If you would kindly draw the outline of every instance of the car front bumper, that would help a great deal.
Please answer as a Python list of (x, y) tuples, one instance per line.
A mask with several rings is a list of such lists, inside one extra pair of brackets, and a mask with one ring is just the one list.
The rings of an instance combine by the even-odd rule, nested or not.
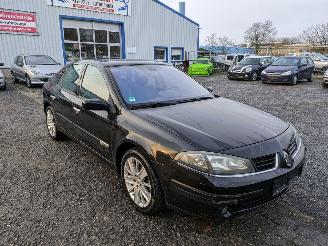
[[(175, 171), (174, 175), (169, 179), (163, 188), (168, 206), (174, 208), (181, 210), (188, 213), (215, 218), (225, 218), (237, 215), (261, 206), (276, 199), (285, 193), (291, 186), (296, 177), (301, 175), (305, 164), (305, 158), (306, 148), (302, 143), (298, 152), (294, 159), (294, 165), (290, 168), (284, 168), (280, 167), (271, 171), (249, 175), (232, 177), (212, 176), (192, 170), (187, 171), (185, 166), (179, 165)], [(283, 182), (282, 187), (276, 187)]]
[(229, 79), (240, 80), (250, 80), (251, 77), (251, 73), (237, 72), (228, 72), (227, 75)]
[(208, 71), (210, 70), (200, 69), (198, 70), (189, 70), (188, 73), (189, 76), (208, 76), (210, 72)]
[(261, 78), (263, 82), (276, 83), (274, 82), (279, 83), (292, 83), (293, 81), (293, 79), (294, 75), (283, 76), (279, 75), (263, 75), (262, 73)]
[(47, 76), (32, 76), (30, 77), (31, 81), (31, 84), (36, 85), (42, 85), (48, 82), (49, 82), (49, 80), (53, 77)]
[(6, 84), (4, 78), (0, 78), (0, 89), (1, 89), (5, 88)]

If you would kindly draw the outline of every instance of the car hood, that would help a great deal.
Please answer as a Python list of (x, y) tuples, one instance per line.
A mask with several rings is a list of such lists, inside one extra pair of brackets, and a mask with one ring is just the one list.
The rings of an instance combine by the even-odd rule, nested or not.
[(254, 68), (257, 66), (253, 65), (238, 65), (234, 66), (231, 70), (232, 71), (239, 71), (244, 69), (248, 67)]
[(156, 125), (163, 127), (173, 134), (186, 141), (199, 150), (205, 151), (218, 152), (244, 146), (260, 142), (276, 137), (285, 131), (290, 125), (269, 114), (234, 101), (222, 98), (215, 99), (181, 104), (166, 107), (136, 110), (136, 114), (145, 119), (152, 122)]
[(30, 65), (26, 67), (28, 67), (28, 68), (36, 70), (44, 74), (54, 74), (58, 72), (62, 67), (62, 65)]
[(282, 73), (288, 71), (293, 71), (297, 69), (299, 67), (295, 66), (271, 66), (264, 70), (267, 72), (272, 73)]

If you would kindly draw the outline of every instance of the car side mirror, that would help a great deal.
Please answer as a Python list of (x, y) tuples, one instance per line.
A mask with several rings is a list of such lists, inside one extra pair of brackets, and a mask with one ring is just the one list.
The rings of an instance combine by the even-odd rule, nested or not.
[(108, 111), (110, 110), (110, 106), (109, 104), (104, 102), (97, 99), (85, 99), (82, 103), (82, 107), (86, 110), (92, 110), (99, 111), (104, 110)]
[(4, 63), (0, 63), (0, 66), (4, 66)]

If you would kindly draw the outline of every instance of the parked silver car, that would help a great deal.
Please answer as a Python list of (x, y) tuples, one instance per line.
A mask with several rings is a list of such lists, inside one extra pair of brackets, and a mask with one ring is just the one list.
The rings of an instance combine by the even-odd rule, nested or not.
[(328, 57), (319, 53), (305, 53), (304, 55), (309, 57), (314, 61), (315, 65), (315, 71), (317, 72), (324, 73), (328, 68)]
[[(0, 69), (0, 90), (5, 90), (6, 88), (6, 82), (3, 74), (1, 68)], [(0, 62), (0, 66), (2, 66), (5, 64), (1, 63)]]
[(46, 55), (20, 55), (15, 58), (14, 63), (11, 68), (11, 72), (15, 82), (24, 81), (28, 87), (32, 87), (34, 85), (40, 85), (44, 84), (49, 81), (49, 79), (61, 69), (63, 66), (50, 57)]

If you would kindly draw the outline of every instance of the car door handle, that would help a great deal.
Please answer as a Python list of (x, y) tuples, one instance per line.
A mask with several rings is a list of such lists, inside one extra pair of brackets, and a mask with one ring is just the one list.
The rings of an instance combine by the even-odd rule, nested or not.
[(75, 112), (77, 114), (81, 112), (81, 110), (75, 107), (73, 107), (73, 109)]
[(57, 98), (55, 96), (51, 95), (50, 98), (52, 100), (56, 100)]

